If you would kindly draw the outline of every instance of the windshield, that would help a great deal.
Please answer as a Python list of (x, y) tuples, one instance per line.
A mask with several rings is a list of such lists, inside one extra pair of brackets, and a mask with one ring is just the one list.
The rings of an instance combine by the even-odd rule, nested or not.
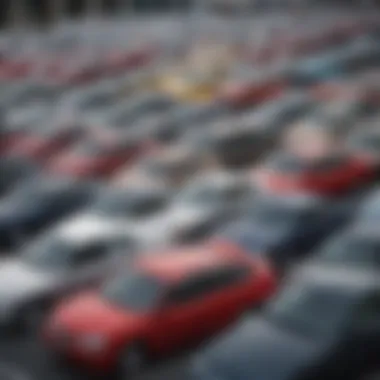
[(341, 264), (359, 267), (369, 268), (377, 265), (380, 269), (380, 239), (375, 237), (348, 235), (341, 235), (333, 239), (323, 246), (319, 254), (315, 259), (321, 261), (331, 264)]
[(255, 231), (255, 226), (252, 225), (250, 221), (246, 221), (229, 227), (224, 231), (217, 235), (222, 237), (222, 239), (236, 243), (239, 247), (243, 248), (246, 252), (257, 253), (261, 253), (261, 251), (265, 245), (267, 239), (260, 239), (256, 230)]
[(23, 255), (23, 259), (29, 264), (41, 268), (57, 269), (69, 266), (71, 265), (76, 252), (75, 248), (63, 239), (50, 236), (34, 243)]
[(276, 226), (280, 225), (289, 224), (293, 222), (298, 220), (301, 216), (301, 210), (286, 204), (278, 203), (274, 201), (259, 201), (255, 202), (249, 211), (249, 218), (254, 222), (260, 225), (271, 226)]
[(369, 135), (359, 136), (355, 136), (355, 138), (351, 139), (350, 144), (353, 149), (366, 150), (372, 151), (372, 152), (376, 153), (380, 153), (380, 136), (378, 135), (373, 135)]
[(324, 338), (334, 334), (346, 324), (345, 318), (350, 315), (349, 309), (353, 302), (348, 294), (344, 293), (333, 292), (331, 288), (315, 287), (297, 283), (292, 285), (284, 290), (273, 302), (269, 304), (265, 312), (264, 312), (268, 319), (282, 328), (287, 329), (314, 339)]
[(151, 310), (157, 306), (163, 295), (164, 287), (162, 283), (157, 279), (148, 275), (140, 273), (129, 273), (116, 278), (105, 284), (102, 293), (105, 299), (114, 304), (129, 309), (142, 312)]
[(297, 174), (305, 170), (306, 166), (306, 162), (293, 155), (287, 154), (280, 154), (282, 155), (277, 155), (270, 160), (266, 162), (265, 168), (284, 173), (293, 173)]
[(140, 217), (149, 215), (160, 210), (164, 204), (164, 199), (158, 195), (150, 194), (145, 194), (141, 192), (135, 193), (128, 193), (126, 192), (121, 194), (111, 194), (103, 198), (95, 205), (94, 209), (96, 212), (110, 216), (130, 217)]
[(187, 205), (204, 205), (217, 204), (221, 197), (220, 191), (216, 188), (210, 183), (206, 184), (202, 184), (198, 186), (192, 186), (185, 188), (183, 192), (178, 195), (177, 201), (182, 204)]
[(12, 198), (17, 201), (19, 206), (28, 209), (44, 208), (45, 205), (50, 205), (52, 201), (54, 201), (60, 192), (60, 188), (55, 186), (54, 183), (50, 184), (41, 182), (40, 183), (32, 181), (34, 183), (28, 183), (28, 186), (24, 186), (17, 191), (13, 193)]

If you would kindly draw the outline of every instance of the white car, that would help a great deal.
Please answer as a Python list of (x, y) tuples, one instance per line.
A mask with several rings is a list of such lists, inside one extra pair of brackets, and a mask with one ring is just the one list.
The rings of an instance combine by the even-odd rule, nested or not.
[(246, 198), (250, 193), (250, 187), (247, 180), (243, 176), (222, 172), (206, 173), (193, 180), (176, 195), (165, 211), (150, 219), (145, 223), (137, 223), (130, 226), (130, 231), (137, 235), (145, 247), (159, 247), (182, 242), (190, 242), (203, 239), (224, 223), (239, 210)]
[(68, 221), (60, 225), (26, 247), (19, 256), (4, 260), (0, 267), (0, 326), (9, 327), (21, 328), (35, 326), (46, 311), (61, 297), (69, 293), (95, 284), (118, 268), (121, 262), (127, 261), (137, 250), (138, 242), (129, 235), (122, 223), (111, 222), (92, 217), (86, 220), (82, 219), (75, 223)]
[(128, 187), (114, 187), (109, 189), (104, 193), (85, 211), (72, 216), (67, 222), (68, 226), (70, 224), (76, 225), (82, 223), (86, 224), (90, 220), (96, 220), (103, 223), (119, 223), (125, 226), (137, 223), (145, 223), (151, 218), (162, 213), (170, 200), (171, 192), (164, 187), (144, 187), (132, 185)]

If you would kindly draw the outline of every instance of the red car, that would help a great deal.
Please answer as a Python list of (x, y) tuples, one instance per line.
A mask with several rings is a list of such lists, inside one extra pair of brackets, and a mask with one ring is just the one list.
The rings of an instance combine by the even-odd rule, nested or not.
[(324, 196), (328, 196), (339, 195), (369, 183), (372, 179), (376, 177), (376, 167), (366, 160), (351, 155), (338, 153), (328, 154), (314, 158), (303, 157), (287, 152), (282, 152), (272, 156), (254, 171), (254, 179), (258, 187), (267, 190), (278, 192), (289, 192), (314, 193)]
[(331, 100), (351, 97), (357, 94), (362, 92), (361, 86), (360, 86), (352, 80), (342, 79), (344, 80), (340, 80), (330, 81), (322, 83), (312, 86), (310, 90), (316, 101), (320, 101), (327, 102)]
[(11, 150), (14, 145), (18, 143), (19, 140), (23, 138), (26, 133), (24, 130), (15, 130), (1, 129), (1, 126), (0, 128), (0, 156), (4, 155), (5, 154)]
[(282, 75), (281, 70), (278, 72), (268, 72), (266, 73), (261, 69), (254, 78), (248, 76), (244, 78), (244, 74), (241, 78), (233, 78), (223, 85), (219, 93), (218, 98), (224, 102), (234, 107), (247, 107), (273, 99), (285, 91), (287, 86), (287, 81)]
[(157, 255), (139, 257), (128, 273), (116, 276), (97, 291), (83, 293), (62, 303), (47, 320), (43, 332), (43, 336), (48, 348), (54, 350), (59, 357), (65, 357), (84, 367), (108, 372), (120, 368), (124, 375), (140, 370), (147, 359), (168, 355), (200, 341), (221, 329), (238, 318), (242, 313), (252, 308), (257, 307), (273, 293), (277, 284), (271, 269), (258, 258), (253, 259), (228, 244), (214, 243), (213, 246), (194, 246)]
[(129, 70), (136, 69), (140, 67), (150, 63), (154, 58), (157, 52), (153, 46), (149, 46), (133, 50), (116, 50), (109, 52), (106, 56), (104, 64), (107, 71), (107, 73), (117, 74), (122, 73)]
[(148, 150), (145, 144), (129, 136), (111, 135), (102, 132), (96, 136), (96, 131), (91, 131), (92, 137), (81, 141), (72, 148), (52, 161), (49, 166), (49, 170), (54, 173), (76, 177), (95, 178), (106, 178), (110, 176), (125, 164), (132, 161)]
[(356, 132), (349, 136), (346, 142), (346, 146), (350, 153), (359, 159), (367, 161), (369, 165), (373, 166), (377, 171), (380, 175), (380, 133), (378, 129), (378, 125), (379, 121), (375, 119), (369, 125), (362, 129), (356, 131)]
[(74, 128), (60, 128), (56, 129), (50, 125), (50, 128), (43, 128), (26, 132), (25, 132), (11, 145), (7, 151), (7, 153), (13, 157), (21, 157), (44, 161), (51, 158), (60, 153), (76, 141), (82, 134), (81, 130)]

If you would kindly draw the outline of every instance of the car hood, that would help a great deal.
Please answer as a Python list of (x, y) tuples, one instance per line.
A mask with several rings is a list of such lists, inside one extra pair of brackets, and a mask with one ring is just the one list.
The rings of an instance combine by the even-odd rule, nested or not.
[[(305, 369), (314, 364), (315, 359), (319, 358), (320, 348), (311, 342), (279, 328), (262, 319), (246, 321), (228, 334), (214, 345), (209, 347), (203, 355), (193, 361), (192, 366), (192, 374), (194, 379), (203, 379), (228, 380), (234, 379), (245, 380), (259, 379), (266, 380), (288, 380), (293, 379)], [(242, 331), (245, 331), (241, 339), (237, 339)]]
[(64, 303), (58, 308), (53, 316), (53, 324), (62, 326), (66, 329), (73, 333), (105, 333), (124, 332), (129, 329), (134, 330), (142, 323), (142, 317), (138, 314), (122, 308), (108, 302), (97, 293), (91, 292), (79, 295), (72, 299)]
[(0, 307), (10, 307), (15, 303), (21, 301), (25, 298), (31, 297), (47, 290), (48, 290), (58, 281), (59, 277), (48, 272), (36, 269), (20, 260), (11, 260), (0, 263)]
[(195, 207), (179, 206), (180, 207), (172, 206), (164, 212), (152, 218), (148, 221), (143, 223), (138, 223), (132, 227), (137, 235), (141, 235), (144, 239), (150, 243), (157, 243), (161, 242), (163, 243), (171, 239), (176, 237), (177, 233), (180, 234), (180, 232), (192, 227), (209, 215), (209, 210)]
[(4, 199), (4, 201), (0, 202), (0, 231), (7, 228), (12, 228), (16, 224), (23, 221), (33, 217), (38, 213), (33, 204), (28, 203), (24, 200), (14, 200)]

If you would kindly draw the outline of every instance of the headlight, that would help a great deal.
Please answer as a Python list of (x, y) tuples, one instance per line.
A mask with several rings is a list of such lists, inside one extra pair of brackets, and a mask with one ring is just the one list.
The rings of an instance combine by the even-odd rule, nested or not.
[(102, 351), (105, 347), (107, 343), (107, 341), (105, 337), (101, 335), (97, 334), (90, 334), (92, 335), (87, 335), (80, 337), (77, 343), (80, 348), (86, 351), (97, 352)]

